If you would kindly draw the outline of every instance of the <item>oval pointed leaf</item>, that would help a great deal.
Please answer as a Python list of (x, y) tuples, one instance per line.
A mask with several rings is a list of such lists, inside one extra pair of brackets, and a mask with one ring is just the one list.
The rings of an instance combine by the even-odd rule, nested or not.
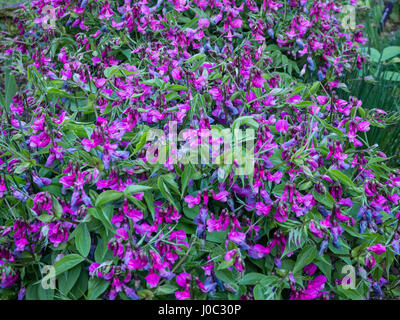
[(297, 259), (296, 263), (293, 270), (293, 274), (299, 271), (314, 260), (316, 258), (317, 254), (317, 249), (315, 245), (311, 245), (305, 247), (298, 256)]
[(68, 271), (61, 274), (60, 276), (57, 280), (58, 284), (58, 288), (61, 292), (62, 294), (67, 295), (73, 287), (77, 281), (79, 277), (81, 270), (81, 265), (78, 265)]
[(242, 285), (253, 285), (259, 283), (267, 277), (265, 274), (257, 273), (252, 272), (247, 274), (242, 278), (239, 280), (239, 284)]
[(108, 190), (100, 194), (96, 200), (95, 206), (97, 207), (101, 207), (103, 205), (112, 201), (113, 201), (117, 200), (121, 198), (123, 194), (121, 191), (112, 190)]
[(65, 256), (58, 261), (55, 265), (56, 273), (57, 276), (70, 269), (71, 269), (80, 263), (85, 260), (85, 258), (77, 254), (71, 254)]
[(81, 224), (77, 227), (77, 231), (75, 239), (75, 243), (76, 247), (81, 255), (85, 257), (89, 254), (90, 249), (91, 245), (91, 239), (90, 234), (87, 228), (86, 224)]
[(87, 300), (94, 300), (98, 298), (108, 287), (111, 283), (103, 279), (97, 278), (92, 278), (89, 280), (88, 287), (88, 293)]
[(348, 186), (349, 187), (355, 187), (354, 183), (350, 180), (351, 179), (337, 169), (331, 169), (328, 171), (328, 175), (333, 179), (339, 182), (341, 182)]
[(149, 186), (139, 185), (130, 185), (125, 188), (124, 193), (126, 195), (136, 194), (137, 193), (147, 191), (152, 189), (153, 188)]

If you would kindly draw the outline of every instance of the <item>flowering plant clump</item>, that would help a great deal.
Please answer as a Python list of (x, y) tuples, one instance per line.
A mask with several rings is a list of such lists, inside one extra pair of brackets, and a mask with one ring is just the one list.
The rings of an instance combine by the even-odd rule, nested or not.
[[(362, 67), (365, 58), (358, 49), (365, 42), (360, 25), (353, 30), (346, 30), (341, 26), (342, 7), (358, 1), (191, 0), (125, 1), (87, 0), (33, 0), (20, 7), (14, 20), (18, 33), (2, 43), (3, 59), (7, 61), (7, 77), (21, 84), (2, 102), (0, 148), (0, 297), (11, 299), (364, 299), (398, 297), (396, 267), (399, 250), (399, 202), (400, 170), (384, 165), (388, 157), (375, 145), (370, 146), (366, 134), (373, 125), (385, 125), (391, 119), (382, 109), (364, 110), (358, 98), (340, 99), (337, 91), (347, 89), (342, 80), (347, 71)], [(202, 162), (188, 156), (192, 150), (200, 147)], [(233, 144), (235, 148), (216, 153), (214, 147)], [(204, 135), (209, 131), (222, 133), (220, 137)], [(232, 135), (223, 135), (224, 130), (232, 130)]]

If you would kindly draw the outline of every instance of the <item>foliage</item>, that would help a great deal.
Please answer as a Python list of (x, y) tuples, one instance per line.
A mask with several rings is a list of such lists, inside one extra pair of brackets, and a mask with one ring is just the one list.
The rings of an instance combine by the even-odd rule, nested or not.
[[(387, 23), (383, 31), (379, 32), (379, 22), (382, 16), (382, 11), (384, 7), (383, 1), (360, 1), (364, 8), (357, 17), (357, 21), (365, 21), (365, 28), (364, 32), (368, 40), (360, 51), (367, 55), (367, 62), (361, 70), (358, 69), (346, 74), (346, 78), (341, 80), (347, 84), (346, 91), (342, 90), (339, 94), (340, 97), (346, 99), (351, 95), (357, 96), (363, 103), (363, 107), (367, 109), (381, 109), (381, 113), (386, 113), (385, 118), (385, 125), (372, 128), (368, 133), (368, 138), (371, 145), (378, 144), (382, 150), (390, 157), (389, 164), (398, 166), (400, 162), (398, 146), (400, 133), (399, 125), (399, 113), (400, 93), (399, 89), (400, 73), (399, 67), (400, 57), (400, 50), (399, 41), (391, 39), (387, 32), (389, 22)], [(391, 18), (395, 20), (398, 13), (395, 8)]]
[[(370, 128), (391, 121), (378, 110), (365, 110), (354, 94), (343, 100), (337, 94), (345, 85), (346, 73), (362, 68), (365, 58), (359, 47), (366, 41), (360, 29), (348, 33), (340, 28), (341, 6), (348, 1), (202, 1), (171, 1), (37, 0), (25, 4), (14, 21), (20, 32), (2, 44), (7, 65), (5, 94), (1, 101), (0, 174), (0, 250), (1, 298), (13, 299), (368, 299), (376, 297), (394, 298), (399, 295), (397, 270), (399, 249), (399, 201), (400, 171), (387, 165), (388, 158), (366, 137)], [(251, 128), (256, 130), (254, 148), (254, 170), (246, 175), (237, 175), (237, 162), (227, 164), (186, 162), (187, 142), (195, 143), (203, 130), (223, 130), (228, 128)], [(176, 121), (179, 131), (190, 128), (192, 134), (175, 146), (168, 144), (168, 161), (159, 164), (149, 161), (151, 128), (169, 132), (171, 121)], [(54, 266), (57, 287), (50, 289), (43, 285), (43, 266)], [(344, 266), (355, 267), (355, 287), (349, 289), (342, 285)], [(54, 6), (57, 17), (54, 24), (49, 23), (47, 5)], [(229, 158), (225, 149), (220, 158)]]

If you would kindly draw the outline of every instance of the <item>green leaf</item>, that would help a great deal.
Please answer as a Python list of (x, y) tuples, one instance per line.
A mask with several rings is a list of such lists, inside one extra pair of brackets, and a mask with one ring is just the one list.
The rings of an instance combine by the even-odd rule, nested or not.
[(158, 295), (166, 295), (171, 294), (177, 291), (178, 289), (178, 287), (174, 285), (170, 284), (166, 284), (157, 288), (155, 292), (157, 296)]
[[(107, 78), (109, 78), (113, 76), (114, 75), (118, 77), (122, 77), (123, 75), (123, 74), (120, 69), (120, 66), (111, 66), (113, 67), (109, 67), (104, 70), (104, 76)], [(130, 72), (133, 73), (135, 72)], [(127, 70), (126, 72), (128, 72)]]
[(151, 290), (147, 289), (145, 289), (138, 291), (137, 294), (140, 299), (149, 300), (151, 300), (153, 297), (153, 292)]
[(56, 276), (57, 276), (81, 263), (81, 262), (85, 260), (85, 258), (79, 255), (75, 254), (69, 254), (60, 259), (55, 265), (56, 272)]
[(123, 196), (123, 192), (114, 190), (109, 190), (100, 194), (96, 200), (95, 206), (98, 207), (100, 207), (105, 204), (109, 202), (114, 201), (119, 199)]
[(388, 60), (400, 54), (400, 46), (389, 46), (384, 49), (382, 53), (381, 60), (384, 61)]
[(171, 92), (165, 95), (166, 102), (167, 101), (168, 102), (172, 100), (175, 100), (180, 98), (179, 94), (178, 94), (175, 92)]
[(172, 85), (168, 87), (169, 90), (176, 91), (188, 91), (188, 88), (186, 86), (178, 85), (174, 84), (176, 85)]
[(305, 96), (306, 99), (309, 95), (309, 93), (312, 95), (316, 94), (318, 91), (320, 87), (320, 83), (321, 82), (318, 81), (314, 82), (309, 91), (310, 92), (306, 91)]
[(9, 68), (7, 68), (7, 69), (5, 72), (5, 106), (8, 110), (9, 109), (12, 99), (17, 91), (17, 84), (15, 78), (11, 73)]
[(216, 231), (209, 233), (207, 233), (206, 240), (209, 241), (218, 243), (222, 243), (226, 240), (227, 234), (227, 230), (223, 231), (220, 231), (216, 232)]
[(365, 300), (361, 294), (359, 293), (354, 289), (348, 288), (349, 289), (345, 289), (341, 286), (338, 286), (336, 290), (340, 293), (348, 298), (348, 299), (353, 300)]
[(145, 192), (144, 195), (144, 199), (146, 203), (147, 207), (151, 214), (154, 220), (155, 214), (154, 197), (152, 192)]
[(383, 274), (383, 269), (378, 265), (377, 265), (372, 272), (372, 274), (371, 275), (373, 280), (378, 281), (379, 281), (379, 278), (380, 280)]
[(181, 206), (180, 204), (172, 195), (166, 184), (164, 176), (160, 176), (158, 180), (157, 179), (157, 184), (160, 191), (164, 198), (168, 201), (180, 212), (181, 208)]
[(147, 141), (147, 137), (149, 132), (149, 130), (146, 130), (141, 136), (139, 141), (136, 145), (135, 147), (134, 154), (135, 154), (140, 150), (141, 150), (144, 145), (145, 145)]
[(330, 283), (331, 280), (332, 264), (329, 258), (324, 258), (326, 257), (321, 255), (319, 258), (319, 259), (320, 260), (315, 262), (316, 265), (327, 278)]
[(81, 265), (78, 265), (68, 271), (65, 272), (60, 275), (57, 280), (58, 282), (58, 289), (66, 296), (70, 291), (73, 287), (78, 279), (81, 271)]
[(381, 55), (379, 51), (374, 48), (370, 48), (364, 47), (366, 48), (362, 48), (361, 51), (362, 52), (368, 53), (370, 56), (370, 61), (377, 63), (378, 63), (381, 57)]
[(100, 278), (90, 278), (88, 284), (88, 293), (87, 300), (94, 300), (98, 298), (108, 287), (110, 284), (110, 282)]
[(48, 88), (47, 90), (47, 94), (50, 95), (58, 96), (58, 97), (75, 98), (83, 98), (81, 97), (77, 97), (66, 92), (66, 91), (56, 88)]
[(126, 198), (131, 202), (140, 210), (144, 212), (146, 211), (146, 207), (144, 203), (143, 202), (138, 200), (136, 197), (128, 195), (126, 195)]
[(317, 255), (317, 249), (315, 245), (308, 245), (301, 251), (297, 258), (293, 271), (293, 273), (295, 273), (301, 270), (315, 259)]
[(383, 76), (384, 80), (391, 81), (400, 81), (400, 73), (398, 72), (390, 71), (386, 71)]
[(263, 293), (264, 291), (263, 286), (259, 284), (258, 284), (254, 286), (253, 292), (254, 300), (265, 300), (264, 293)]
[(97, 219), (101, 221), (104, 227), (112, 232), (114, 232), (114, 229), (112, 225), (111, 224), (110, 219), (106, 213), (103, 209), (98, 209), (93, 207), (88, 209), (88, 213)]
[(81, 223), (76, 229), (75, 243), (76, 247), (81, 255), (85, 257), (89, 254), (90, 249), (91, 245), (91, 239), (90, 234), (86, 225), (86, 223)]
[(312, 194), (315, 200), (322, 204), (326, 207), (330, 209), (332, 209), (334, 204), (334, 202), (333, 198), (329, 193), (321, 194), (315, 191), (315, 190), (316, 189), (312, 190)]
[(98, 237), (97, 239), (97, 243), (96, 248), (94, 254), (94, 256), (95, 262), (100, 263), (104, 262), (104, 257), (106, 250), (105, 251), (105, 246), (101, 237)]
[(246, 274), (240, 279), (238, 283), (241, 285), (254, 285), (261, 282), (261, 281), (266, 279), (267, 275), (259, 273), (252, 272), (247, 274)]
[(38, 286), (40, 286), (40, 283), (35, 283), (37, 284), (31, 283), (33, 284), (28, 285), (26, 289), (25, 299), (28, 300), (39, 300), (38, 293)]
[(269, 275), (262, 279), (260, 284), (265, 287), (268, 286), (272, 286), (272, 285), (277, 283), (281, 281), (281, 278), (278, 277), (273, 275)]
[(199, 206), (195, 206), (192, 208), (187, 208), (189, 207), (185, 204), (183, 207), (183, 211), (186, 217), (187, 217), (192, 220), (197, 217), (200, 211), (200, 210)]
[(40, 214), (40, 215), (36, 217), (39, 220), (45, 223), (48, 223), (54, 220), (55, 218), (55, 216), (47, 214)]
[(389, 277), (390, 273), (389, 274), (390, 268), (394, 260), (395, 256), (391, 249), (389, 248), (386, 252), (386, 269), (387, 277)]
[(233, 285), (235, 284), (235, 280), (233, 277), (232, 272), (227, 269), (223, 269), (225, 270), (216, 270), (215, 273), (216, 277), (223, 282), (228, 284)]
[(160, 87), (166, 82), (164, 82), (157, 78), (153, 78), (155, 79), (145, 80), (140, 83), (147, 85), (156, 87)]
[(192, 165), (190, 163), (186, 165), (185, 166), (182, 177), (181, 182), (182, 183), (181, 198), (183, 198), (184, 194), (185, 194), (188, 183), (195, 171)]
[(233, 122), (232, 127), (232, 132), (235, 132), (235, 129), (239, 129), (241, 125), (246, 125), (254, 129), (258, 129), (259, 125), (259, 123), (255, 120), (253, 116), (243, 116), (239, 118), (238, 118)]
[(233, 259), (229, 259), (231, 260), (225, 260), (219, 264), (217, 270), (220, 270), (225, 269), (229, 267), (233, 266), (233, 261), (234, 263)]
[(53, 198), (53, 209), (54, 207), (56, 217), (60, 218), (61, 217), (63, 213), (63, 209), (59, 202), (56, 198)]
[(162, 176), (163, 180), (167, 185), (172, 192), (177, 195), (180, 195), (179, 187), (176, 181), (176, 176), (173, 174), (167, 174)]
[(88, 272), (82, 270), (77, 281), (75, 285), (71, 291), (71, 294), (74, 299), (78, 299), (83, 296), (86, 292), (88, 288), (88, 284), (89, 278)]
[(319, 120), (325, 128), (326, 128), (331, 131), (335, 133), (339, 136), (341, 137), (343, 136), (343, 132), (337, 128), (334, 127), (325, 121), (321, 119), (319, 119)]
[(186, 63), (190, 64), (191, 63), (206, 57), (204, 54), (200, 53), (199, 53), (197, 54), (196, 54), (192, 56), (188, 59), (187, 58)]
[(42, 285), (39, 285), (38, 288), (38, 296), (39, 300), (53, 300), (54, 298), (54, 289), (44, 289)]
[(152, 189), (152, 187), (143, 185), (138, 185), (134, 184), (136, 185), (130, 185), (125, 188), (124, 193), (126, 195), (136, 194), (137, 193), (147, 191)]
[(348, 186), (349, 187), (355, 187), (354, 183), (350, 180), (351, 179), (337, 169), (331, 169), (328, 171), (328, 175), (333, 179), (336, 181), (341, 182)]

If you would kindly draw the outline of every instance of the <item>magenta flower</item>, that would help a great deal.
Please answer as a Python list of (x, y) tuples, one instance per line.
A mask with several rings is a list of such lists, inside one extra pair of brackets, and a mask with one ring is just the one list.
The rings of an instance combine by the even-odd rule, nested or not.
[(238, 250), (234, 249), (232, 250), (231, 250), (227, 252), (226, 253), (224, 257), (224, 260), (228, 260), (227, 261), (231, 260), (234, 255), (235, 255), (237, 251)]
[(246, 238), (246, 234), (242, 232), (237, 232), (239, 231), (231, 230), (233, 231), (229, 232), (228, 237), (229, 240), (236, 243), (236, 244), (240, 245), (244, 242)]
[(115, 234), (116, 239), (118, 239), (127, 240), (129, 237), (129, 235), (125, 228), (120, 228), (116, 230), (116, 236)]
[(312, 275), (316, 272), (317, 268), (317, 266), (313, 263), (311, 263), (307, 265), (304, 268), (304, 272), (309, 275), (311, 276)]
[(378, 255), (380, 255), (385, 252), (386, 252), (386, 247), (381, 244), (378, 244), (368, 247), (367, 248), (368, 251), (373, 252)]
[(212, 190), (210, 191), (213, 197), (213, 199), (221, 202), (225, 202), (227, 201), (227, 197), (229, 194), (229, 192), (225, 190), (221, 191), (220, 192), (216, 194), (214, 191), (215, 190)]
[(182, 272), (184, 273), (180, 273), (176, 278), (176, 281), (178, 285), (184, 288), (184, 291), (182, 292), (175, 292), (176, 299), (183, 300), (190, 298), (190, 284), (192, 277), (191, 275), (185, 272)]
[(323, 275), (318, 275), (317, 277), (310, 281), (309, 281), (305, 290), (301, 290), (292, 294), (290, 298), (290, 300), (313, 300), (318, 298), (323, 294), (322, 290), (324, 287), (327, 280), (325, 276)]
[(54, 247), (58, 247), (62, 242), (66, 242), (68, 241), (69, 233), (67, 228), (60, 222), (55, 222), (57, 223), (53, 223), (49, 224), (48, 231), (48, 236), (49, 240), (53, 243)]
[(275, 125), (276, 130), (280, 133), (283, 133), (288, 131), (289, 125), (287, 121), (285, 120), (278, 120)]
[(208, 28), (210, 24), (209, 20), (206, 18), (201, 18), (200, 20), (199, 18), (198, 25), (201, 28)]
[(89, 267), (89, 274), (90, 276), (94, 276), (95, 274), (95, 276), (100, 278), (104, 276), (103, 275), (100, 271), (99, 268), (100, 270), (99, 266), (100, 268), (100, 263), (97, 263), (96, 262), (92, 263)]
[(178, 300), (185, 300), (189, 298), (190, 298), (190, 291), (188, 290), (186, 290), (182, 292), (175, 292), (175, 295)]
[(275, 213), (275, 219), (279, 222), (285, 222), (287, 219), (287, 205), (284, 203), (280, 202), (278, 205), (278, 206)]
[(148, 283), (150, 288), (156, 288), (159, 282), (160, 276), (153, 272), (150, 272), (145, 278), (146, 282)]
[(53, 205), (51, 197), (49, 193), (45, 192), (40, 192), (35, 195), (35, 196), (33, 200), (34, 206), (33, 204), (32, 210), (36, 212), (36, 214), (40, 215), (41, 211), (45, 212), (47, 214), (52, 214), (53, 212)]
[(286, 102), (295, 104), (300, 102), (304, 99), (302, 97), (298, 95), (295, 95), (291, 97), (286, 100)]
[[(254, 284), (237, 286), (224, 281), (232, 276), (237, 280), (255, 270), (252, 262), (266, 268), (266, 276), (280, 276), (280, 268), (290, 272), (280, 282), (289, 289), (291, 300), (342, 299), (347, 295), (341, 290), (335, 290), (335, 280), (328, 284), (317, 258), (304, 265), (302, 281), (288, 270), (287, 260), (298, 261), (303, 248), (294, 249), (298, 242), (293, 229), (304, 229), (306, 242), (318, 246), (320, 255), (327, 254), (336, 266), (341, 256), (329, 254), (344, 245), (351, 250), (359, 245), (356, 234), (380, 235), (382, 244), (371, 243), (362, 255), (366, 269), (385, 268), (384, 254), (387, 246), (400, 253), (400, 234), (391, 220), (400, 217), (397, 206), (400, 201), (400, 170), (375, 162), (375, 157), (392, 158), (364, 142), (364, 133), (370, 131), (373, 122), (386, 126), (391, 115), (381, 109), (362, 110), (363, 102), (354, 97), (343, 99), (347, 73), (362, 68), (366, 58), (359, 50), (365, 40), (361, 24), (354, 30), (344, 30), (337, 16), (346, 1), (267, 0), (257, 1), (186, 0), (88, 1), (34, 0), (22, 10), (37, 23), (29, 25), (18, 15), (12, 20), (18, 32), (11, 36), (5, 31), (4, 55), (10, 62), (10, 74), (18, 74), (18, 87), (7, 112), (0, 112), (0, 133), (8, 144), (0, 148), (0, 195), (6, 215), (0, 228), (0, 286), (14, 297), (22, 298), (36, 276), (28, 274), (35, 268), (23, 268), (33, 254), (37, 264), (60, 261), (64, 256), (81, 254), (82, 240), (88, 240), (89, 276), (104, 279), (103, 299), (130, 298), (165, 298), (157, 288), (161, 283), (174, 292), (177, 299), (254, 298)], [(201, 146), (215, 158), (221, 150), (207, 147), (212, 141), (224, 149), (224, 160), (230, 160), (225, 137), (208, 139), (208, 131), (217, 129), (221, 133), (234, 127), (255, 130), (253, 171), (238, 177), (239, 158), (223, 164), (182, 163), (190, 150)], [(386, 279), (372, 279), (362, 277), (377, 296), (382, 297), (391, 286), (384, 286)], [(160, 150), (156, 150), (153, 158), (149, 154), (156, 141), (167, 145), (168, 156), (163, 164)], [(55, 9), (54, 27), (43, 28), (49, 13), (47, 6)], [(153, 186), (127, 196), (128, 186)], [(231, 266), (219, 271), (221, 259)], [(60, 35), (57, 30), (62, 30), (66, 41), (56, 42)], [(273, 53), (277, 45), (286, 60)], [(352, 209), (362, 201), (358, 215)], [(156, 140), (147, 139), (155, 132), (159, 133)]]
[(178, 81), (182, 79), (181, 70), (178, 68), (174, 68), (176, 69), (173, 69), (171, 73), (173, 78), (173, 79)]
[(185, 202), (187, 202), (189, 208), (193, 208), (194, 206), (199, 204), (201, 200), (201, 193), (199, 192), (196, 197), (195, 197), (188, 195), (184, 198)]
[(264, 257), (265, 255), (269, 254), (272, 247), (271, 245), (265, 247), (259, 244), (257, 244), (250, 248), (248, 252), (251, 257), (255, 259), (259, 259)]
[(178, 285), (184, 288), (187, 286), (188, 280), (189, 282), (192, 278), (190, 274), (185, 272), (181, 273), (176, 277), (176, 281)]
[(279, 184), (281, 181), (283, 174), (281, 171), (277, 171), (273, 174), (268, 173), (270, 172), (267, 173), (268, 181), (272, 181), (277, 184)]
[(311, 232), (312, 232), (314, 236), (318, 238), (322, 238), (323, 236), (323, 235), (322, 231), (318, 228), (316, 227), (315, 222), (314, 220), (311, 220), (309, 226)]
[(365, 264), (368, 268), (372, 269), (374, 267), (375, 263), (375, 259), (372, 255), (368, 254), (365, 258)]
[(7, 191), (7, 187), (5, 183), (5, 181), (3, 177), (1, 177), (0, 180), (0, 197), (1, 199), (4, 195), (5, 191)]
[(213, 88), (209, 90), (210, 95), (215, 99), (219, 101), (221, 100), (222, 94), (221, 90), (219, 88), (215, 87), (213, 87)]
[(272, 204), (266, 205), (265, 204), (261, 202), (257, 202), (256, 205), (256, 209), (257, 215), (268, 215), (272, 207)]
[(370, 129), (370, 123), (367, 121), (362, 121), (357, 124), (357, 129), (360, 131), (369, 131)]

